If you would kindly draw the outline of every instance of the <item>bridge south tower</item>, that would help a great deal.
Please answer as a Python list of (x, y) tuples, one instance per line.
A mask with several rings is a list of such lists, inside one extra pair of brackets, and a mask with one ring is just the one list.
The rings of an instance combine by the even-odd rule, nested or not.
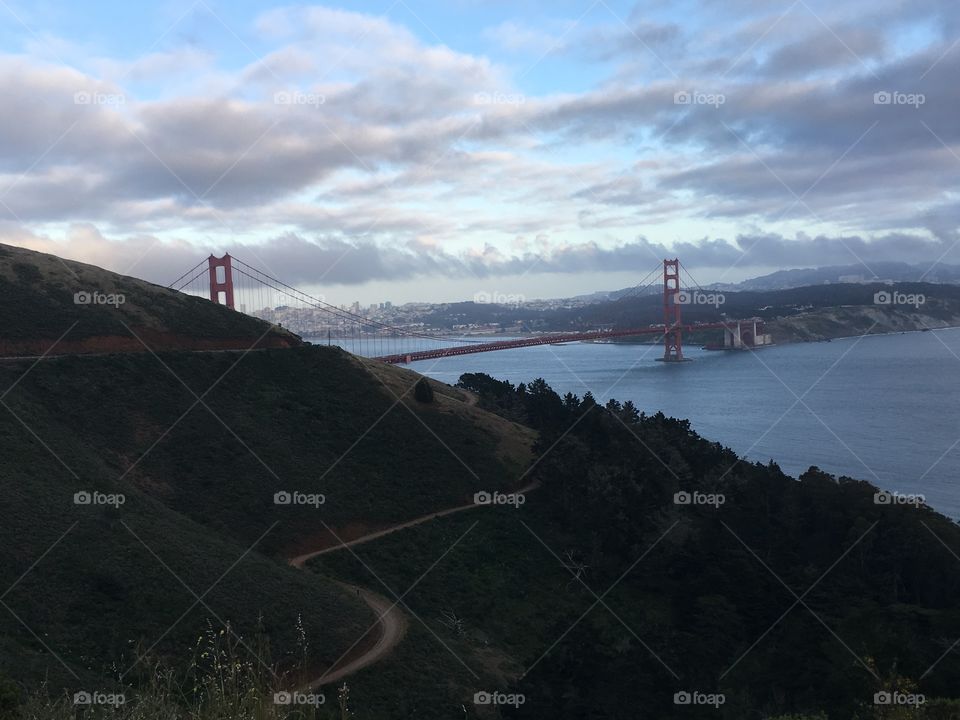
[(664, 318), (664, 355), (662, 359), (665, 362), (680, 362), (684, 360), (682, 349), (682, 342), (681, 305), (678, 301), (680, 293), (680, 266), (679, 259), (663, 259), (663, 296)]

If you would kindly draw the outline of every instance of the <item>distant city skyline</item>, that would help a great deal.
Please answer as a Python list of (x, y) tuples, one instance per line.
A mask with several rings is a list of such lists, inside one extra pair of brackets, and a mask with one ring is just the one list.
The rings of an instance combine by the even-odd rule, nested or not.
[(165, 284), (209, 253), (233, 253), (337, 304), (461, 300), (485, 292), (552, 298), (631, 286), (664, 256), (679, 256), (703, 283), (734, 282), (783, 268), (858, 263), (867, 276), (878, 261), (960, 262), (956, 189), (960, 177), (960, 130), (954, 111), (960, 101), (960, 6), (947, 0), (878, 0), (769, 2), (696, 0), (483, 3), (475, 1), (286, 5), (248, 0), (178, 0), (120, 7), (102, 0), (77, 5), (6, 0), (0, 9), (0, 91), (7, 100), (0, 122), (0, 242), (51, 252)]

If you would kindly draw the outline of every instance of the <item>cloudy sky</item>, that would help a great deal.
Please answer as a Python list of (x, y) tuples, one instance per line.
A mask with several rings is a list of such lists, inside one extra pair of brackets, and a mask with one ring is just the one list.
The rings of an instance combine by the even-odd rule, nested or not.
[(433, 0), (388, 0), (327, 5), (286, 5), (244, 0), (173, 0), (143, 3), (0, 0), (0, 241), (45, 250), (167, 284), (208, 254), (227, 251), (297, 286), (318, 289), (335, 302), (467, 299), (479, 291), (556, 296), (634, 285), (666, 255), (678, 255), (701, 282), (737, 280), (783, 267), (857, 263), (867, 275), (882, 260), (958, 263), (960, 147), (960, 4), (953, 0), (595, 0)]

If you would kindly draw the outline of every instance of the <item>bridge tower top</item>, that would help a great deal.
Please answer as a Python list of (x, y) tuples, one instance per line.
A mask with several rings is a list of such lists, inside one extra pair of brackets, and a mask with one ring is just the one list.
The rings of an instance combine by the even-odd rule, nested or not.
[(217, 258), (211, 254), (208, 259), (209, 273), (209, 284), (210, 300), (215, 303), (225, 305), (231, 309), (235, 309), (232, 264), (232, 257), (227, 253), (222, 258)]

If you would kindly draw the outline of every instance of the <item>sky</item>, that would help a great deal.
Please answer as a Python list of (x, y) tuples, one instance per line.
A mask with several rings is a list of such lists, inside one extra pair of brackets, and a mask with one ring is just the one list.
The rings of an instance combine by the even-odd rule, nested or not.
[(783, 268), (854, 264), (869, 278), (880, 261), (960, 263), (958, 184), (960, 177), (960, 4), (953, 0), (687, 0), (615, 1), (394, 0), (317, 5), (223, 0), (176, 0), (142, 3), (0, 0), (0, 241), (70, 257), (166, 285), (208, 255), (230, 253), (286, 282), (339, 302), (449, 301), (487, 294), (558, 297), (635, 285), (666, 257), (678, 256), (699, 282), (732, 282)]

